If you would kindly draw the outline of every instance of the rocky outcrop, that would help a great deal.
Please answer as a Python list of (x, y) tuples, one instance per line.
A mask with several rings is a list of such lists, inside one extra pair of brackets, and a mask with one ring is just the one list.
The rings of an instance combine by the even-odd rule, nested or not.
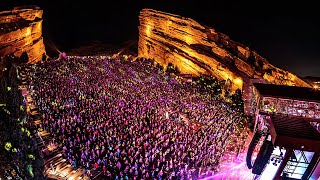
[(28, 63), (34, 63), (40, 61), (45, 54), (46, 54), (42, 36), (42, 17), (43, 11), (38, 9), (15, 9), (13, 10), (0, 12), (0, 57), (4, 57), (5, 55), (9, 55), (13, 54), (17, 57), (20, 57), (23, 52), (26, 52), (28, 55)]
[(271, 83), (295, 86), (302, 86), (309, 87), (309, 85), (295, 75), (287, 71), (275, 67), (253, 50), (243, 45), (232, 40), (226, 35), (216, 31), (215, 29), (202, 25), (191, 19), (172, 14), (149, 9), (144, 9), (140, 12), (139, 21), (140, 19), (139, 32), (138, 57), (143, 57), (152, 58), (166, 68), (169, 62), (178, 67), (182, 74), (188, 74), (199, 75), (203, 74), (212, 75), (222, 80), (230, 79), (234, 88), (242, 88), (243, 78), (263, 78)]

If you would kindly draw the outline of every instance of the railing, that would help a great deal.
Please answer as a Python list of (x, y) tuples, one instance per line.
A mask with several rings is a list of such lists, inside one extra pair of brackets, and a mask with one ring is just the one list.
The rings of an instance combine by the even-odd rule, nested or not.
[(278, 113), (304, 117), (309, 118), (320, 119), (320, 103), (311, 102), (294, 100), (289, 99), (275, 98), (267, 97), (263, 97), (262, 102), (261, 100), (260, 107), (261, 111), (268, 113)]

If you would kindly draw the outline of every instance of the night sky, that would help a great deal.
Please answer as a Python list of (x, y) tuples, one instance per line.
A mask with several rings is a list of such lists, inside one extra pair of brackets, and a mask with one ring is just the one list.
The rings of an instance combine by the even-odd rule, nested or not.
[(274, 65), (286, 70), (288, 70), (300, 76), (320, 76), (320, 16), (316, 13), (319, 11), (316, 4), (311, 4), (306, 1), (292, 2), (285, 4), (272, 3), (269, 1), (258, 1), (254, 4), (239, 1), (235, 2), (213, 1), (209, 4), (201, 0), (130, 0), (126, 1), (116, 0), (84, 0), (84, 2), (67, 0), (23, 0), (19, 1), (9, 0), (2, 0), (0, 4), (0, 10), (6, 10), (18, 5), (27, 5), (32, 4), (40, 6), (44, 11), (44, 38), (48, 41), (53, 42), (62, 52), (72, 48), (78, 47), (85, 43), (98, 40), (102, 42), (118, 44), (125, 41), (138, 39), (138, 19), (139, 11), (143, 8), (151, 8), (176, 14), (191, 18), (202, 24), (210, 26), (227, 35), (232, 39), (252, 48)]

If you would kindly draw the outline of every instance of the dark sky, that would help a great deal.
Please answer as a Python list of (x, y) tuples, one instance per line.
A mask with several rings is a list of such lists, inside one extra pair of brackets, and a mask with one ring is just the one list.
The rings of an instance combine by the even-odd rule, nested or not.
[(62, 51), (78, 46), (86, 42), (97, 40), (110, 43), (118, 43), (138, 38), (138, 19), (139, 11), (143, 8), (151, 8), (177, 14), (191, 18), (203, 24), (213, 27), (217, 30), (227, 35), (232, 39), (251, 47), (268, 60), (274, 65), (294, 73), (300, 76), (320, 76), (320, 15), (317, 14), (318, 10), (316, 4), (311, 4), (306, 1), (292, 2), (285, 4), (272, 3), (269, 1), (258, 1), (253, 4), (240, 1), (233, 2), (227, 1), (213, 1), (209, 4), (201, 0), (131, 0), (126, 1), (116, 0), (84, 0), (79, 1), (65, 0), (23, 0), (19, 1), (9, 0), (4, 0), (4, 3), (1, 2), (0, 9), (8, 9), (12, 6), (34, 4), (40, 6), (44, 11), (44, 38), (53, 42)]

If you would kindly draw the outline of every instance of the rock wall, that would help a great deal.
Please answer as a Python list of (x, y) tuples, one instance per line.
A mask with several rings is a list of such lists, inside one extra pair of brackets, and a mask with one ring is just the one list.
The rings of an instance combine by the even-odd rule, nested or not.
[(212, 28), (202, 25), (191, 19), (172, 14), (149, 9), (143, 9), (140, 13), (139, 19), (140, 23), (139, 28), (139, 33), (138, 56), (143, 57), (152, 58), (165, 67), (169, 62), (178, 67), (182, 74), (188, 74), (199, 75), (203, 74), (212, 75), (222, 80), (230, 79), (234, 89), (238, 88), (242, 89), (243, 78), (263, 78), (274, 84), (280, 84), (294, 86), (301, 86), (310, 87), (307, 83), (300, 79), (295, 75), (287, 71), (275, 67), (253, 50), (241, 44), (231, 40), (228, 36), (219, 32)]
[(13, 10), (0, 12), (0, 57), (10, 54), (14, 54), (16, 57), (20, 57), (23, 52), (27, 52), (29, 58), (28, 63), (34, 63), (40, 61), (42, 58), (43, 54), (46, 54), (45, 47), (43, 42), (42, 33), (42, 17), (43, 11), (36, 9), (15, 9)]

